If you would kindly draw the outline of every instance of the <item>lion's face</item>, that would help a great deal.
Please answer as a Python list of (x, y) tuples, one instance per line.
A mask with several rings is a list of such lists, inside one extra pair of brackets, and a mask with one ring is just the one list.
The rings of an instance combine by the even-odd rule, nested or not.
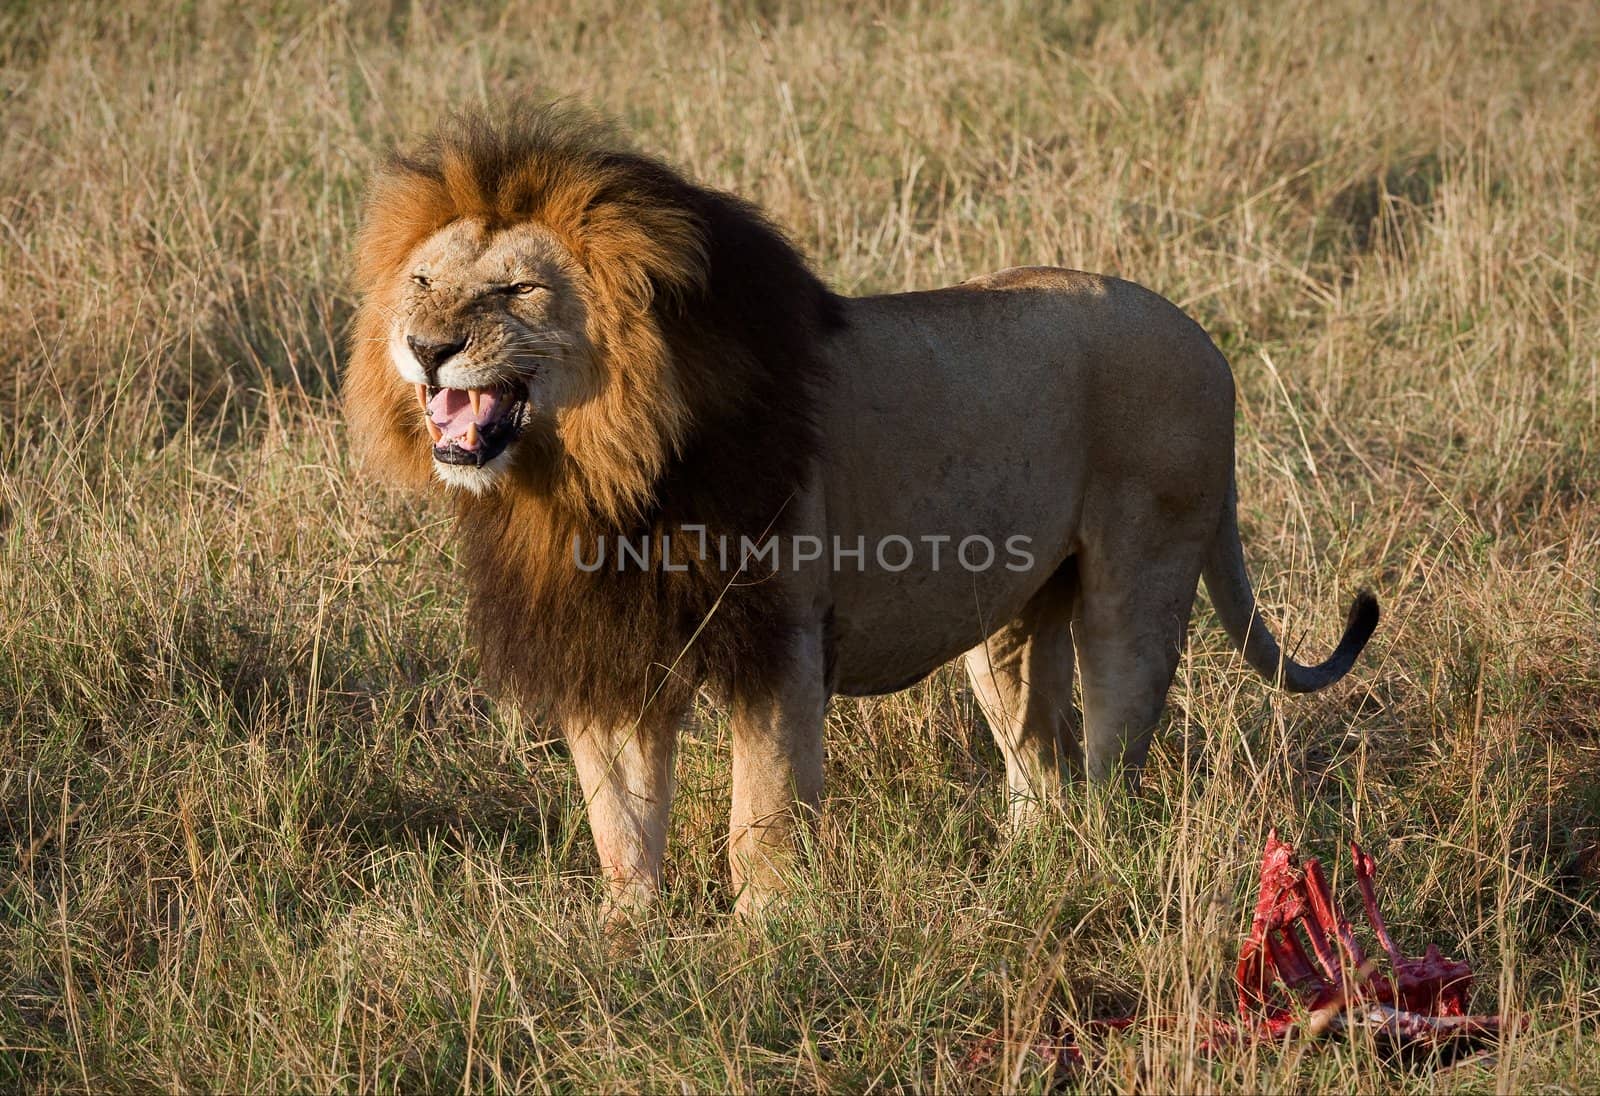
[(432, 439), (432, 464), (439, 480), (480, 493), (494, 486), (516, 458), (518, 447), (529, 433), (554, 430), (559, 412), (579, 398), (586, 352), (583, 270), (552, 232), (533, 222), (492, 231), (479, 219), (462, 219), (445, 226), (417, 246), (397, 274), (387, 346), (395, 371), (416, 391), (416, 411)]

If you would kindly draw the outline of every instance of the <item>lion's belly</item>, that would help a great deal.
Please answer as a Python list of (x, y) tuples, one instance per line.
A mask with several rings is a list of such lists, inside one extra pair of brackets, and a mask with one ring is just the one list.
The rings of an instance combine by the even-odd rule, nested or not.
[[(929, 468), (919, 476), (905, 475), (895, 490), (859, 489), (847, 500), (835, 497), (829, 509), (830, 550), (838, 553), (830, 569), (831, 630), (838, 691), (855, 696), (902, 689), (982, 640), (1016, 615), (1069, 555), (1077, 508), (1070, 475), (1042, 475), (1036, 461), (1012, 464), (962, 463), (950, 469)], [(1041, 494), (1050, 494), (1050, 505), (1041, 505)]]
[[(985, 317), (988, 323), (950, 326), (932, 322), (913, 299), (891, 298), (854, 303), (877, 311), (840, 350), (847, 362), (829, 416), (826, 523), (832, 560), (829, 572), (836, 691), (856, 696), (904, 688), (983, 639), (1014, 617), (1070, 553), (1082, 491), (1080, 410), (1070, 344), (1057, 333), (1048, 352), (1040, 353), (1036, 325), (1016, 314)], [(997, 333), (1021, 337), (1010, 353), (1004, 343)]]
[[(904, 689), (981, 641), (1000, 624), (1014, 617), (1043, 581), (1037, 574), (1021, 576), (1002, 589), (991, 583), (984, 589), (939, 589), (936, 583), (911, 581), (901, 584), (883, 582), (870, 591), (855, 591), (834, 605), (832, 633), (836, 693), (855, 696), (876, 695)], [(959, 599), (966, 594), (966, 609)]]

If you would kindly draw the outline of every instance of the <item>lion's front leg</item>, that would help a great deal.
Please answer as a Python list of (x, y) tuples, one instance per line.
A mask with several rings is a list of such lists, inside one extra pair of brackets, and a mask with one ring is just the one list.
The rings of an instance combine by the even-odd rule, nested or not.
[(615, 919), (648, 906), (659, 891), (672, 791), (677, 724), (675, 720), (618, 729), (586, 727), (568, 734), (568, 741), (584, 794), (587, 811), (603, 874), (609, 889), (608, 919)]
[(744, 682), (736, 689), (732, 719), (732, 803), (729, 855), (737, 912), (745, 917), (756, 913), (780, 890), (796, 859), (800, 827), (814, 823), (820, 803), (823, 772), (823, 721), (828, 698), (820, 627), (797, 636), (786, 663), (757, 682)]

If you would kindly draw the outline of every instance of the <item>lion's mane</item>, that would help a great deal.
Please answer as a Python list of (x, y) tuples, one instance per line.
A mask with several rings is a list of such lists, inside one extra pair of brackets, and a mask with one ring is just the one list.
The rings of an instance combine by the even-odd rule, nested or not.
[[(470, 588), (469, 621), (487, 673), (537, 711), (564, 721), (618, 721), (680, 712), (697, 685), (758, 690), (788, 632), (778, 585), (722, 571), (714, 544), (784, 531), (786, 506), (819, 453), (814, 411), (823, 379), (818, 340), (841, 322), (839, 304), (784, 236), (758, 209), (734, 196), (692, 183), (661, 162), (623, 148), (604, 127), (564, 109), (518, 107), (498, 115), (456, 115), (414, 151), (393, 154), (371, 183), (358, 245), (356, 280), (363, 299), (354, 324), (343, 394), (354, 437), (371, 462), (403, 482), (420, 485), (430, 478), (429, 444), (410, 392), (387, 359), (388, 326), (408, 256), (421, 241), (457, 218), (476, 217), (496, 227), (534, 219), (555, 233), (584, 268), (589, 282), (587, 338), (598, 374), (593, 397), (566, 415), (550, 445), (524, 444), (509, 483), (481, 497), (457, 491), (458, 541)], [(601, 570), (586, 574), (574, 564), (574, 539), (590, 557), (601, 539), (649, 537), (656, 550), (684, 524), (705, 526), (712, 550), (700, 559), (681, 535), (673, 535), (672, 558), (687, 569), (616, 567), (614, 550)]]

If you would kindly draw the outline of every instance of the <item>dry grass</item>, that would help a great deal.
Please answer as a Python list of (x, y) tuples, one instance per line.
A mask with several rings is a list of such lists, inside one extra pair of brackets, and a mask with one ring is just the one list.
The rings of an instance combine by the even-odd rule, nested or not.
[[(1223, 1009), (1260, 840), (1271, 824), (1325, 858), (1356, 834), (1379, 855), (1401, 942), (1436, 940), (1479, 965), (1478, 1005), (1529, 1017), (1492, 1063), (1394, 1066), (1360, 1043), (1196, 1055), (1184, 1029), (1121, 1048), (1081, 1081), (1092, 1089), (1579, 1090), (1600, 1088), (1600, 856), (1600, 363), (1600, 9), (1592, 4), (1446, 4), (1415, 14), (1373, 1), (1106, 3), (681, 4), (650, 14), (623, 3), (318, 5), (19, 1), (0, 12), (0, 826), (0, 1086), (36, 1088), (1029, 1088), (1045, 1081), (1024, 1062), (965, 1077), (954, 1065), (973, 1034), (1040, 1014)], [(363, 175), (384, 142), (426, 126), (445, 105), (511, 89), (571, 95), (620, 117), (642, 145), (769, 206), (844, 291), (930, 286), (1010, 263), (1059, 263), (1130, 276), (1188, 306), (1232, 357), (1242, 390), (1239, 457), (1247, 551), (1275, 621), (1313, 653), (1330, 642), (1349, 590), (1375, 585), (1388, 616), (1352, 682), (1312, 698), (1273, 697), (1247, 673), (1202, 608), (1142, 803), (1086, 798), (1046, 831), (1005, 839), (995, 753), (959, 679), (948, 671), (902, 696), (834, 708), (827, 812), (810, 906), (761, 934), (730, 924), (719, 847), (727, 800), (724, 726), (709, 712), (686, 739), (667, 911), (634, 955), (608, 953), (590, 920), (593, 856), (561, 749), (483, 695), (475, 679), (442, 507), (377, 495), (352, 476), (333, 389), (349, 298), (346, 254)]]

